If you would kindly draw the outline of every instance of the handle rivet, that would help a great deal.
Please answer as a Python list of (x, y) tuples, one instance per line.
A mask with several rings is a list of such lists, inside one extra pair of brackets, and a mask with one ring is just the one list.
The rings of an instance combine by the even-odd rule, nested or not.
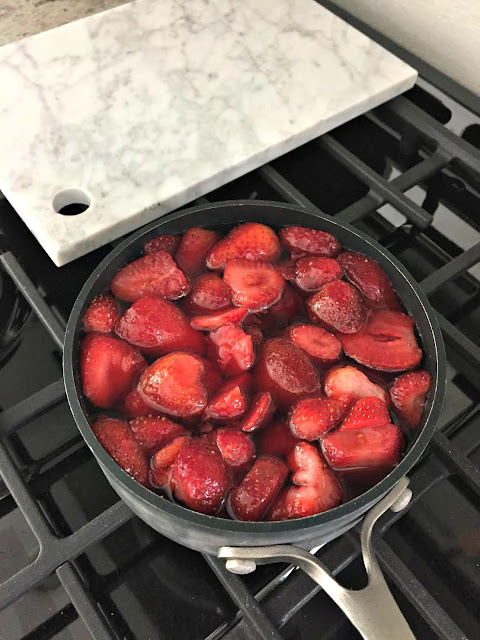
[(407, 486), (404, 490), (394, 503), (390, 507), (392, 511), (396, 513), (401, 511), (407, 507), (412, 497), (412, 491)]
[(243, 575), (251, 573), (256, 570), (256, 564), (254, 560), (234, 559), (228, 559), (225, 564), (227, 570), (234, 574)]

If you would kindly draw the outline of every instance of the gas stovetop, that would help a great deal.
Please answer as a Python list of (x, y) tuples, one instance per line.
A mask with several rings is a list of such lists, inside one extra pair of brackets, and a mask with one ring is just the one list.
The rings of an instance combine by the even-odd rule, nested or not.
[[(0, 203), (1, 280), (0, 289), (0, 471), (5, 482), (0, 484), (0, 636), (1, 640), (37, 639), (193, 639), (270, 640), (351, 639), (359, 637), (339, 609), (307, 576), (284, 565), (268, 565), (243, 578), (228, 573), (222, 562), (184, 548), (152, 531), (119, 501), (78, 433), (66, 402), (62, 379), (61, 358), (64, 328), (74, 300), (88, 275), (113, 246), (106, 246), (58, 270), (54, 266), (4, 198)], [(397, 600), (418, 638), (455, 640), (480, 637), (478, 606), (480, 590), (480, 303), (480, 119), (421, 79), (412, 91), (202, 198), (201, 202), (244, 198), (286, 201), (329, 214), (372, 235), (401, 260), (422, 285), (437, 312), (446, 343), (448, 366), (448, 386), (443, 415), (429, 449), (411, 474), (412, 503), (406, 513), (385, 515), (378, 526), (374, 548)], [(366, 583), (361, 560), (358, 530), (353, 530), (320, 549), (316, 555), (347, 586), (359, 588)]]

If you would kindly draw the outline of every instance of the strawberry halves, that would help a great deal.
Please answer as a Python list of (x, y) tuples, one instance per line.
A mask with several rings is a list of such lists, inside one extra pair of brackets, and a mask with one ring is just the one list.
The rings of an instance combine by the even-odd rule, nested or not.
[(259, 456), (240, 484), (231, 491), (228, 506), (229, 511), (237, 520), (252, 521), (260, 521), (263, 516), (281, 489), (288, 475), (288, 467), (281, 459), (270, 456)]
[(365, 327), (354, 335), (341, 334), (340, 337), (345, 354), (362, 364), (366, 366), (383, 371), (400, 371), (413, 368), (419, 364), (423, 354), (417, 343), (414, 332), (415, 321), (409, 316), (395, 311), (378, 311), (371, 314)]
[(177, 299), (188, 293), (190, 286), (185, 274), (180, 270), (170, 254), (165, 251), (161, 250), (144, 256), (126, 265), (116, 274), (111, 283), (111, 289), (114, 295), (125, 302), (134, 302), (142, 296), (151, 294), (170, 299)]
[(285, 287), (285, 281), (279, 270), (273, 265), (261, 262), (253, 262), (244, 258), (229, 260), (225, 268), (224, 281), (230, 286), (232, 293), (232, 299), (235, 305), (246, 308), (252, 312), (262, 311), (269, 308), (280, 300)]
[(276, 262), (280, 256), (281, 249), (279, 240), (276, 234), (272, 229), (265, 225), (254, 222), (248, 222), (236, 226), (226, 237), (221, 240), (211, 249), (206, 258), (206, 265), (209, 269), (216, 270), (223, 269), (228, 261), (237, 258), (244, 258), (248, 260), (262, 262)]
[(430, 388), (432, 379), (430, 374), (425, 371), (413, 371), (397, 378), (391, 388), (390, 393), (391, 400), (396, 412), (400, 417), (410, 428), (417, 428), (420, 422), (425, 404), (426, 396)]
[(327, 329), (340, 332), (347, 334), (353, 334), (359, 331), (365, 323), (366, 315), (366, 310), (362, 299), (357, 289), (353, 286), (341, 280), (336, 280), (326, 285), (308, 301), (308, 306), (312, 319), (324, 325)]
[(286, 250), (290, 252), (292, 256), (297, 257), (311, 254), (320, 256), (331, 257), (335, 257), (341, 250), (341, 246), (337, 239), (331, 234), (326, 232), (299, 226), (289, 226), (281, 229), (279, 233), (282, 243)]
[(203, 271), (206, 256), (212, 247), (220, 240), (220, 236), (217, 232), (197, 227), (189, 229), (184, 233), (175, 257), (178, 265), (187, 275), (194, 276)]
[(127, 423), (121, 420), (104, 416), (100, 416), (92, 426), (92, 430), (100, 443), (118, 465), (139, 483), (145, 486), (149, 486), (149, 463), (147, 455), (135, 438)]
[(385, 389), (381, 386), (371, 381), (366, 374), (362, 372), (355, 367), (348, 365), (333, 368), (328, 373), (325, 379), (324, 384), (325, 394), (331, 398), (347, 397), (353, 401), (357, 400), (363, 397), (375, 396), (381, 400), (386, 404), (388, 403), (388, 395)]
[(110, 408), (120, 402), (136, 383), (142, 371), (146, 368), (147, 364), (142, 356), (132, 347), (125, 342), (109, 336), (100, 334), (87, 334), (82, 341), (80, 357), (80, 369), (83, 391), (85, 395), (94, 405), (104, 408)]
[(113, 332), (116, 322), (120, 316), (120, 307), (117, 301), (109, 294), (101, 294), (93, 299), (86, 311), (83, 318), (84, 327), (86, 332), (109, 333)]
[(305, 398), (297, 402), (293, 407), (290, 413), (289, 424), (291, 430), (296, 438), (312, 441), (317, 439), (337, 425), (347, 413), (349, 406), (349, 401), (331, 398), (314, 397), (312, 398)]

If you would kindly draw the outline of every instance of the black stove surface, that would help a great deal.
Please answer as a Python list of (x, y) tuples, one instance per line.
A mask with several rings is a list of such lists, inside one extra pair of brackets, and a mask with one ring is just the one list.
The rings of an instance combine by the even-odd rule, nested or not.
[[(359, 637), (339, 609), (307, 576), (284, 565), (267, 565), (244, 577), (229, 575), (220, 561), (186, 549), (152, 531), (121, 504), (81, 439), (66, 402), (61, 377), (61, 348), (63, 332), (71, 307), (87, 276), (113, 246), (106, 246), (60, 269), (55, 267), (4, 198), (0, 203), (0, 227), (4, 286), (1, 299), (4, 310), (8, 305), (10, 336), (0, 343), (0, 470), (9, 489), (0, 481), (0, 639), (169, 639), (351, 639)], [(412, 91), (206, 196), (208, 202), (244, 198), (286, 201), (315, 208), (361, 228), (390, 249), (421, 282), (439, 316), (447, 348), (448, 386), (443, 414), (430, 448), (411, 474), (412, 504), (406, 513), (385, 515), (374, 545), (392, 590), (418, 639), (480, 638), (480, 413), (478, 403), (480, 384), (480, 160), (480, 123), (470, 113), (467, 122), (451, 107), (453, 103), (421, 81)], [(366, 584), (356, 529), (320, 549), (317, 555), (345, 585), (358, 589)]]

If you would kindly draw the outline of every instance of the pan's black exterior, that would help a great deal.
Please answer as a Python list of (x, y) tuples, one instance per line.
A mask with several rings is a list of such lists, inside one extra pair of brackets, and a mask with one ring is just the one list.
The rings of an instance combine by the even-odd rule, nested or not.
[[(442, 407), (445, 383), (445, 357), (442, 337), (432, 308), (414, 280), (397, 260), (378, 244), (354, 228), (326, 216), (287, 204), (254, 201), (232, 201), (199, 206), (170, 215), (138, 231), (114, 249), (101, 263), (86, 282), (73, 308), (66, 332), (64, 355), (64, 375), (68, 401), (80, 431), (113, 488), (134, 512), (157, 531), (190, 548), (214, 554), (221, 545), (250, 546), (291, 543), (310, 548), (332, 539), (355, 524), (367, 510), (380, 500), (417, 461), (431, 438)], [(425, 355), (423, 366), (431, 373), (433, 382), (428, 396), (423, 418), (415, 439), (399, 465), (377, 485), (359, 497), (325, 513), (293, 521), (248, 523), (211, 517), (189, 510), (169, 501), (141, 486), (117, 465), (96, 439), (88, 423), (86, 406), (81, 389), (79, 370), (79, 346), (83, 334), (82, 317), (92, 298), (107, 289), (115, 273), (125, 264), (140, 256), (144, 243), (157, 235), (166, 234), (178, 234), (193, 226), (227, 229), (243, 221), (258, 221), (276, 228), (296, 224), (332, 232), (347, 249), (361, 252), (377, 260), (389, 276), (404, 305), (415, 319)]]

